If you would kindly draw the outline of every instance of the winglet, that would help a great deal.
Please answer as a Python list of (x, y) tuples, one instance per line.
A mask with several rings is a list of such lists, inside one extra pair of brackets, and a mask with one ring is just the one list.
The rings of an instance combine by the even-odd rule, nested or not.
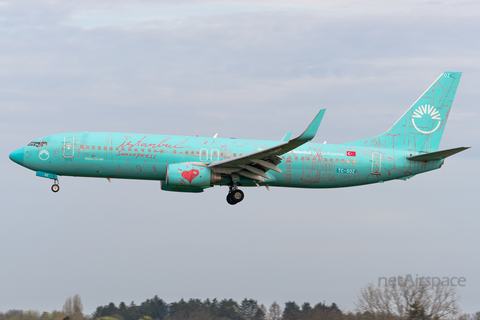
[(300, 141), (308, 141), (312, 140), (315, 136), (325, 113), (326, 109), (321, 109), (316, 116), (303, 133), (298, 137), (293, 140)]
[(288, 142), (290, 139), (292, 132), (288, 132), (282, 139), (281, 142)]

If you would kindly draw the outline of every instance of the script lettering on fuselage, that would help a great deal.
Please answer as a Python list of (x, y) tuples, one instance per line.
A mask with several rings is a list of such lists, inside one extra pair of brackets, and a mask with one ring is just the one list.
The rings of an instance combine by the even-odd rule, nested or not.
[(149, 135), (147, 135), (135, 143), (133, 143), (129, 141), (130, 137), (128, 136), (124, 137), (127, 139), (118, 147), (121, 148), (144, 147), (161, 148), (161, 147), (173, 149), (190, 148), (192, 147), (190, 146), (181, 146), (189, 140), (185, 139), (176, 144), (172, 146), (173, 145), (166, 143), (173, 137), (166, 138), (159, 143), (142, 143), (142, 141)]
[(152, 159), (156, 159), (156, 156), (158, 155), (154, 155), (142, 153), (127, 153), (120, 151), (117, 152), (119, 153), (115, 155), (118, 156), (126, 156), (135, 157), (137, 160), (140, 156), (141, 158)]

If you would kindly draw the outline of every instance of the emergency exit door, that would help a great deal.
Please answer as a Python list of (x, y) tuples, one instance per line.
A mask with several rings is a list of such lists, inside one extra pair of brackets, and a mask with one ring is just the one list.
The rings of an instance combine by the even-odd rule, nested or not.
[(372, 174), (381, 174), (381, 154), (379, 153), (373, 153), (372, 156)]
[(74, 157), (75, 141), (75, 137), (64, 137), (63, 156), (65, 158), (72, 158)]

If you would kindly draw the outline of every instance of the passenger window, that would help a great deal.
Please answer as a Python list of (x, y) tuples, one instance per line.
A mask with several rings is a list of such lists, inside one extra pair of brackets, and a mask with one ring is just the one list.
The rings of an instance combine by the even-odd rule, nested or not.
[(134, 152), (138, 152), (138, 148), (134, 148)]
[(153, 152), (156, 153), (157, 153), (157, 149), (153, 149)]
[(89, 150), (89, 146), (87, 144), (85, 148), (87, 149), (85, 150)]
[(304, 157), (301, 157), (302, 162), (304, 159)]
[(132, 148), (130, 148), (129, 147), (128, 152), (132, 152)]
[(306, 157), (306, 160), (309, 161), (310, 161), (310, 157)]
[(297, 161), (298, 161), (298, 156), (294, 156), (294, 160)]
[(116, 146), (115, 151), (119, 151), (119, 147), (117, 147)]
[(347, 159), (347, 164), (350, 164), (350, 159)]
[(148, 149), (148, 153), (151, 153), (151, 149)]
[(335, 160), (336, 163), (339, 163), (339, 159), (337, 157)]
[(111, 150), (109, 151), (113, 151), (113, 147), (108, 148)]
[(341, 163), (344, 164), (345, 162), (345, 160), (343, 159), (341, 159)]
[(356, 160), (352, 160), (352, 164), (356, 164)]
[(162, 154), (164, 153), (164, 150), (162, 149), (161, 148), (159, 152)]
[(330, 163), (333, 163), (333, 158), (330, 158)]
[(95, 146), (92, 146), (92, 150), (95, 150)]
[(142, 147), (141, 152), (144, 153), (144, 148), (143, 149)]
[(282, 156), (282, 160), (285, 160), (285, 156)]
[(235, 153), (233, 153), (233, 157), (236, 157), (238, 155)]
[(324, 158), (324, 162), (327, 162), (328, 160), (328, 158)]
[(101, 151), (102, 149), (101, 145), (100, 147), (99, 145), (98, 150)]
[[(224, 153), (222, 151), (220, 154), (221, 157), (224, 157)], [(215, 153), (215, 155), (216, 155), (216, 154)]]
[(122, 147), (121, 150), (124, 151), (125, 151), (125, 147)]
[(226, 154), (228, 155), (226, 156), (231, 157), (231, 154), (229, 153)]
[(84, 146), (82, 145), (80, 145), (79, 149), (82, 150), (84, 149)]
[(174, 148), (173, 153), (174, 154), (176, 154), (176, 150)]
[(239, 156), (242, 156), (244, 154), (240, 153)]

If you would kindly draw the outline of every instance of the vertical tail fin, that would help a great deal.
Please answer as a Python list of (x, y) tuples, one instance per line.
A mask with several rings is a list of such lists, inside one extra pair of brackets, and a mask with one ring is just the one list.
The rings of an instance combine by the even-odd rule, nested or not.
[(379, 136), (347, 143), (348, 145), (352, 145), (370, 147), (381, 146), (385, 148), (391, 148), (407, 150), (417, 153), (432, 152), (437, 151), (443, 134), (454, 98), (461, 76), (461, 72), (443, 72), (435, 81), (405, 113), (393, 126), (390, 130)]

